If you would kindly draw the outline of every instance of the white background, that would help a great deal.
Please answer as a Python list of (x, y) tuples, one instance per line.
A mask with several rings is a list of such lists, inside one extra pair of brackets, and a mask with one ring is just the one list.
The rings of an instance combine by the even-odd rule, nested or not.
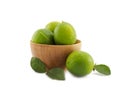
[[(0, 90), (48, 90), (46, 89), (55, 90), (93, 90), (120, 90), (119, 82), (120, 84), (120, 32), (119, 34), (120, 28), (120, 0), (0, 0)], [(65, 21), (71, 23), (74, 27), (77, 33), (77, 38), (82, 41), (82, 50), (90, 53), (94, 59), (94, 61), (98, 64), (102, 63), (110, 66), (112, 73), (110, 76), (104, 76), (94, 72), (87, 76), (86, 77), (78, 78), (73, 77), (69, 72), (66, 72), (66, 81), (60, 81), (52, 80), (44, 74), (38, 74), (33, 71), (30, 66), (31, 53), (30, 46), (30, 40), (32, 35), (37, 29), (42, 28), (50, 21), (57, 21)]]

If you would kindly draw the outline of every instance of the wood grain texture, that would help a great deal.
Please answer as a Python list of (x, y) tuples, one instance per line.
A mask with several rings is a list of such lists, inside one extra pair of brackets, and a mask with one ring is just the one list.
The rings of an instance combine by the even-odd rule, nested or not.
[(81, 42), (82, 41), (78, 40), (77, 41), (75, 44), (71, 45), (53, 45), (41, 44), (37, 44), (30, 42), (31, 50), (33, 57), (36, 57), (42, 60), (46, 65), (48, 69), (55, 68), (53, 67), (58, 67), (65, 68), (65, 64), (67, 56), (73, 51), (76, 50), (80, 50), (81, 48)]

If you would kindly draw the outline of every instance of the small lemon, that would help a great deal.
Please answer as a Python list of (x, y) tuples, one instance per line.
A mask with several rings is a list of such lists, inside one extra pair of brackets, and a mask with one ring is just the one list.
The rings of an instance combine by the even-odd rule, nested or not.
[(55, 44), (62, 45), (70, 45), (75, 43), (76, 41), (76, 33), (72, 25), (66, 22), (61, 22), (63, 23), (58, 24), (55, 29), (54, 32), (54, 36)]
[(35, 43), (42, 44), (53, 44), (54, 42), (53, 34), (50, 30), (44, 29), (40, 29), (36, 31), (33, 35), (31, 41)]
[(84, 76), (88, 74), (92, 71), (94, 66), (94, 62), (91, 56), (89, 56), (91, 55), (86, 52), (82, 51), (74, 51), (67, 57), (66, 66), (67, 68), (73, 75), (78, 76)]
[(55, 21), (51, 21), (53, 22), (49, 22), (46, 26), (46, 30), (47, 29), (51, 31), (54, 32), (54, 31), (56, 27), (60, 22)]

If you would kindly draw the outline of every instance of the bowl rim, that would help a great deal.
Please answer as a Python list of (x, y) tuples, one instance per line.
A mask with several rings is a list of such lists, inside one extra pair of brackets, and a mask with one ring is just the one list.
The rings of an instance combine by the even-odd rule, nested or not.
[(30, 40), (30, 44), (42, 46), (51, 46), (52, 48), (52, 46), (56, 47), (54, 46), (58, 47), (71, 46), (81, 44), (81, 40), (78, 39), (77, 38), (76, 43), (69, 45), (55, 45), (45, 44), (41, 44), (35, 43), (31, 41)]

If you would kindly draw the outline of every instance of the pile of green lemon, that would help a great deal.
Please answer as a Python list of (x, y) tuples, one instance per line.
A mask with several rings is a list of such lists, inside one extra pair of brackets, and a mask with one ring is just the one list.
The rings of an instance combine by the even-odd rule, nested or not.
[[(70, 45), (75, 43), (76, 41), (76, 34), (75, 30), (71, 24), (66, 22), (60, 22), (55, 21), (48, 23), (44, 29), (40, 29), (35, 32), (32, 37), (31, 41), (35, 43), (44, 44), (61, 45)], [(75, 76), (79, 77), (84, 76), (89, 74), (94, 70), (95, 70), (105, 75), (110, 75), (111, 73), (111, 72), (108, 66), (103, 64), (95, 65), (92, 57), (89, 53), (82, 51), (74, 51), (70, 53), (66, 59), (66, 66), (67, 70)], [(50, 70), (46, 70), (46, 67), (44, 63), (39, 59), (35, 57), (32, 57), (31, 60), (31, 66), (33, 70), (37, 72), (42, 73), (46, 72), (47, 75), (53, 79), (61, 80), (65, 80), (64, 70), (61, 68), (57, 67)]]
[(45, 44), (50, 44), (63, 45), (67, 45), (74, 44), (76, 41), (76, 33), (73, 27), (69, 23), (65, 22), (59, 23), (61, 22), (51, 22), (49, 23), (48, 23), (44, 29), (40, 29), (36, 31), (33, 35), (32, 40), (32, 42), (36, 43)]

